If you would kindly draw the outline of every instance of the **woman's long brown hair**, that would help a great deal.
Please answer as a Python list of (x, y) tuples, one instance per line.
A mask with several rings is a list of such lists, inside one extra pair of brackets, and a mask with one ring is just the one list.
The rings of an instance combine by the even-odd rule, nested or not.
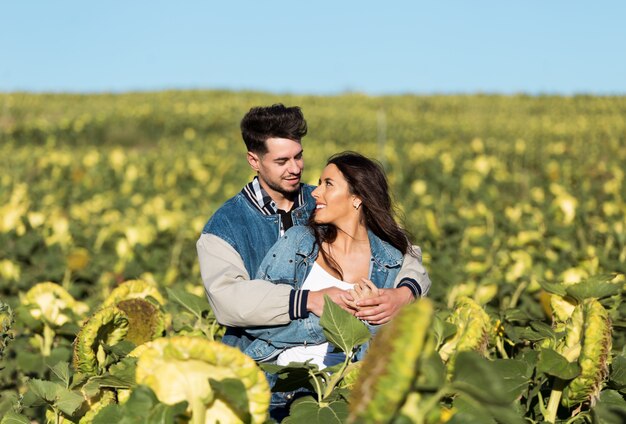
[[(389, 194), (387, 180), (382, 167), (379, 163), (355, 152), (347, 151), (331, 156), (326, 165), (335, 164), (346, 180), (351, 194), (358, 196), (362, 200), (361, 207), (365, 226), (381, 239), (387, 242), (403, 253), (415, 254), (410, 241), (408, 232), (401, 228), (394, 218), (394, 206)], [(338, 229), (332, 224), (319, 224), (314, 222), (314, 214), (311, 214), (308, 225), (313, 229), (316, 242), (319, 246), (321, 255), (330, 268), (343, 279), (343, 274), (341, 268), (334, 258), (322, 248), (322, 243), (332, 244), (336, 240)]]

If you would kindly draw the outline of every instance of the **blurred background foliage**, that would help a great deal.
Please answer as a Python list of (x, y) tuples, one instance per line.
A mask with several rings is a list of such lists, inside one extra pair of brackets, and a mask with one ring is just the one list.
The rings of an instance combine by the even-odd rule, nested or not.
[(315, 185), (328, 156), (341, 150), (356, 150), (383, 162), (404, 223), (422, 249), (433, 283), (431, 297), (442, 302), (452, 287), (462, 284), (481, 287), (492, 284), (511, 288), (499, 291), (506, 297), (521, 284), (531, 289), (541, 280), (575, 280), (602, 272), (624, 272), (626, 258), (624, 169), (626, 165), (626, 98), (579, 96), (395, 96), (373, 97), (357, 94), (333, 96), (281, 96), (250, 92), (203, 91), (175, 91), (150, 93), (76, 95), (0, 93), (0, 297), (9, 300), (39, 281), (61, 282), (76, 298), (97, 304), (119, 281), (140, 277), (167, 286), (180, 285), (202, 294), (194, 243), (211, 213), (252, 178), (239, 131), (239, 121), (251, 106), (279, 103), (301, 106), (310, 127), (304, 144), (306, 165), (304, 180)]

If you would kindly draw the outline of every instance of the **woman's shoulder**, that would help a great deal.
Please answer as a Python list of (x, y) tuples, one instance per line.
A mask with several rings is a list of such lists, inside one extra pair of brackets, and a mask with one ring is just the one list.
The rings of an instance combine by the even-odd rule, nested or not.
[(386, 241), (377, 236), (371, 229), (368, 233), (369, 233), (370, 244), (372, 252), (372, 256), (377, 260), (387, 266), (396, 266), (401, 264), (403, 259), (404, 253)]

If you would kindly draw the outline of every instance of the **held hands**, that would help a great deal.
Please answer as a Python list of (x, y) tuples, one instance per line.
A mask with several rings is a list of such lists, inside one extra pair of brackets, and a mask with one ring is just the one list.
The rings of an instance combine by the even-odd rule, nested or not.
[(324, 295), (328, 295), (332, 301), (358, 318), (375, 325), (387, 323), (395, 316), (402, 306), (409, 304), (414, 300), (412, 293), (407, 287), (384, 289), (377, 288), (370, 280), (363, 278), (361, 282), (355, 284), (353, 289), (347, 291), (334, 287), (309, 292), (307, 303), (307, 310), (317, 316), (321, 316), (324, 304)]
[(387, 323), (398, 313), (402, 306), (409, 304), (414, 300), (413, 294), (409, 288), (405, 287), (386, 289), (378, 289), (368, 280), (362, 279), (378, 290), (376, 294), (361, 298), (355, 301), (356, 310), (358, 309), (354, 315), (358, 318), (375, 325)]
[(349, 292), (336, 287), (330, 287), (317, 291), (310, 291), (307, 300), (307, 310), (312, 313), (318, 316), (318, 317), (322, 315), (324, 304), (324, 295), (329, 296), (331, 300), (345, 310), (354, 315), (355, 310), (351, 306), (354, 300)]

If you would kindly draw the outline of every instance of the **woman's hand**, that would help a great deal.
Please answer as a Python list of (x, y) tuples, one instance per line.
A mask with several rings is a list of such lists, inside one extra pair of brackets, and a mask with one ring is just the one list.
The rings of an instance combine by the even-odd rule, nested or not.
[(361, 309), (357, 304), (360, 300), (363, 300), (379, 296), (380, 293), (378, 288), (369, 280), (363, 277), (361, 281), (354, 284), (353, 289), (350, 289), (348, 292), (354, 300), (345, 302), (350, 306), (355, 312)]
[(409, 304), (414, 300), (413, 294), (409, 288), (404, 287), (399, 288), (383, 289), (378, 289), (380, 295), (356, 301), (356, 305), (359, 310), (355, 314), (356, 317), (365, 321), (371, 324), (383, 324), (389, 322), (398, 312), (402, 306)]
[(332, 301), (338, 305), (343, 309), (354, 315), (355, 310), (349, 305), (355, 301), (349, 292), (336, 287), (330, 287), (317, 291), (310, 291), (307, 300), (307, 310), (312, 313), (320, 317), (322, 313), (324, 305), (324, 295), (328, 295)]

